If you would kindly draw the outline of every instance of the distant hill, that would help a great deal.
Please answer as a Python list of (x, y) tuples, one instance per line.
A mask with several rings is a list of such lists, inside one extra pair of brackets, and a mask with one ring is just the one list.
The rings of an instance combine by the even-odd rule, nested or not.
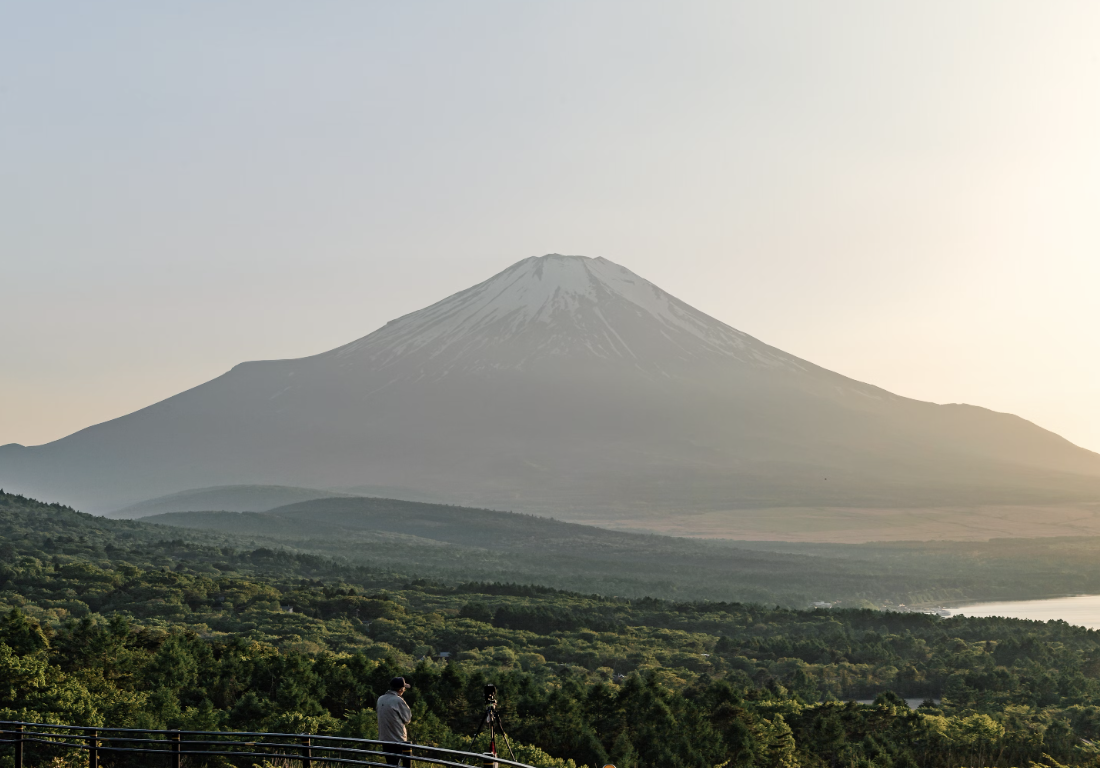
[(185, 512), (145, 517), (142, 522), (221, 533), (255, 546), (285, 546), (376, 566), (382, 565), (437, 578), (535, 583), (580, 591), (634, 597), (653, 595), (681, 599), (738, 599), (767, 601), (796, 594), (810, 597), (827, 584), (851, 601), (877, 594), (881, 585), (861, 585), (860, 566), (813, 557), (743, 550), (727, 542), (708, 542), (645, 534), (624, 533), (517, 513), (374, 498), (330, 498), (289, 505), (265, 513)]
[(290, 504), (317, 499), (347, 496), (353, 495), (309, 488), (271, 485), (235, 485), (189, 490), (142, 501), (111, 513), (110, 517), (131, 519), (176, 512), (195, 511), (206, 511), (261, 512)]
[(813, 365), (710, 317), (609, 260), (554, 254), (521, 261), (488, 280), (402, 318), (342, 347), (308, 358), (243, 363), (216, 379), (156, 404), (41, 447), (0, 446), (0, 487), (106, 512), (184, 488), (232, 485), (282, 485), (309, 488), (396, 487), (470, 506), (533, 512), (604, 525), (682, 530), (703, 514), (713, 535), (723, 535), (723, 523), (755, 510), (818, 509), (813, 526), (828, 529), (830, 516), (854, 516), (881, 508), (953, 508), (961, 518), (979, 506), (1084, 504), (1100, 500), (1100, 457), (1018, 417), (968, 405), (939, 405), (911, 400)]
[(978, 542), (910, 542), (850, 546), (708, 541), (619, 532), (516, 513), (369, 498), (332, 498), (294, 504), (264, 513), (203, 512), (166, 514), (141, 520), (152, 528), (160, 524), (225, 536), (251, 547), (287, 548), (449, 581), (481, 580), (540, 584), (582, 592), (629, 597), (656, 596), (673, 599), (750, 600), (796, 605), (809, 600), (840, 601), (847, 605), (890, 600), (903, 604), (1049, 596), (1100, 591), (1100, 537)]
[(375, 485), (359, 485), (347, 487), (338, 487), (331, 490), (347, 495), (427, 503), (436, 504), (447, 504), (452, 502), (445, 494), (432, 492), (413, 488), (399, 486)]
[[(165, 552), (178, 551), (195, 567), (216, 576), (226, 558), (264, 568), (309, 563), (336, 578), (363, 565), (373, 575), (415, 587), (417, 577), (453, 584), (481, 581), (542, 585), (592, 594), (638, 598), (647, 596), (681, 600), (739, 600), (802, 607), (817, 599), (849, 605), (1019, 599), (1100, 592), (1100, 537), (982, 542), (898, 543), (850, 546), (699, 541), (607, 531), (524, 515), (372, 499), (328, 499), (304, 503), (268, 513), (176, 513), (138, 520), (109, 520), (0, 491), (0, 539), (21, 543), (39, 540), (39, 562), (81, 551), (127, 561), (130, 555), (160, 563)], [(0, 581), (11, 561), (0, 562)]]
[(556, 554), (567, 553), (580, 545), (595, 546), (605, 549), (649, 545), (659, 541), (682, 550), (697, 550), (698, 543), (669, 537), (619, 532), (531, 515), (455, 506), (376, 498), (327, 498), (286, 505), (260, 514), (222, 514), (216, 511), (167, 513), (144, 518), (143, 522), (217, 530), (240, 535), (262, 535), (303, 538), (325, 537), (356, 538), (397, 535), (472, 548), (505, 551), (542, 549)]

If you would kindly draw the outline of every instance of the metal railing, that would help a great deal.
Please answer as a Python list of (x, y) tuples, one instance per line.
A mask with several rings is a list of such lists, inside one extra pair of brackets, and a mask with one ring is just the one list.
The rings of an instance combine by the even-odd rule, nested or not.
[(72, 759), (86, 752), (88, 768), (109, 768), (133, 765), (175, 768), (208, 766), (251, 768), (257, 760), (264, 760), (294, 768), (324, 768), (350, 765), (383, 768), (396, 764), (412, 768), (410, 761), (415, 761), (417, 768), (455, 768), (511, 766), (515, 768), (532, 768), (527, 765), (495, 756), (408, 743), (396, 743), (336, 736), (226, 731), (192, 731), (89, 727), (9, 721), (0, 721), (0, 745), (12, 745), (15, 768), (33, 768), (55, 757), (67, 755)]

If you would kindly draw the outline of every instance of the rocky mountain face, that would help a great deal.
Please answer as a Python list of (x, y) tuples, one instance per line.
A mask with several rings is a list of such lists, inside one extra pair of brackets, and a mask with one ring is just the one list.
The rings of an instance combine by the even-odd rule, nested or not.
[(142, 499), (194, 488), (240, 484), (319, 488), (398, 487), (461, 503), (623, 525), (703, 511), (802, 506), (849, 507), (1050, 503), (1100, 499), (1100, 457), (1020, 418), (967, 405), (938, 405), (910, 400), (832, 372), (773, 348), (700, 312), (617, 264), (601, 259), (553, 255), (523, 260), (478, 285), (397, 320), (343, 347), (308, 358), (243, 363), (215, 380), (128, 415), (39, 447), (0, 447), (0, 487), (107, 513)]

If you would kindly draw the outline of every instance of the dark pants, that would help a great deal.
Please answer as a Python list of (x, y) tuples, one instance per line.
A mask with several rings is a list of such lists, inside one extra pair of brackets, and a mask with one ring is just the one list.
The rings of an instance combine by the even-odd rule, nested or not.
[(387, 743), (384, 750), (386, 753), (386, 761), (388, 765), (409, 768), (411, 765), (411, 758), (412, 752), (411, 747), (404, 744), (391, 743)]

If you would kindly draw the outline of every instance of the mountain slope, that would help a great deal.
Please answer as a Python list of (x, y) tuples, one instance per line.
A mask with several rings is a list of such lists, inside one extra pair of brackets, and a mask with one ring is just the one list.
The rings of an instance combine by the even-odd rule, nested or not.
[(783, 506), (912, 506), (1063, 503), (1100, 498), (1100, 457), (1021, 419), (970, 406), (942, 406), (909, 400), (800, 360), (707, 316), (607, 260), (553, 255), (528, 259), (481, 283), (330, 352), (302, 359), (243, 363), (219, 378), (147, 408), (40, 447), (6, 446), (0, 450), (0, 486), (108, 511), (149, 496), (214, 485), (247, 484), (335, 488), (365, 485), (406, 487), (460, 503), (554, 514), (565, 519), (603, 520), (622, 525), (695, 512)]

